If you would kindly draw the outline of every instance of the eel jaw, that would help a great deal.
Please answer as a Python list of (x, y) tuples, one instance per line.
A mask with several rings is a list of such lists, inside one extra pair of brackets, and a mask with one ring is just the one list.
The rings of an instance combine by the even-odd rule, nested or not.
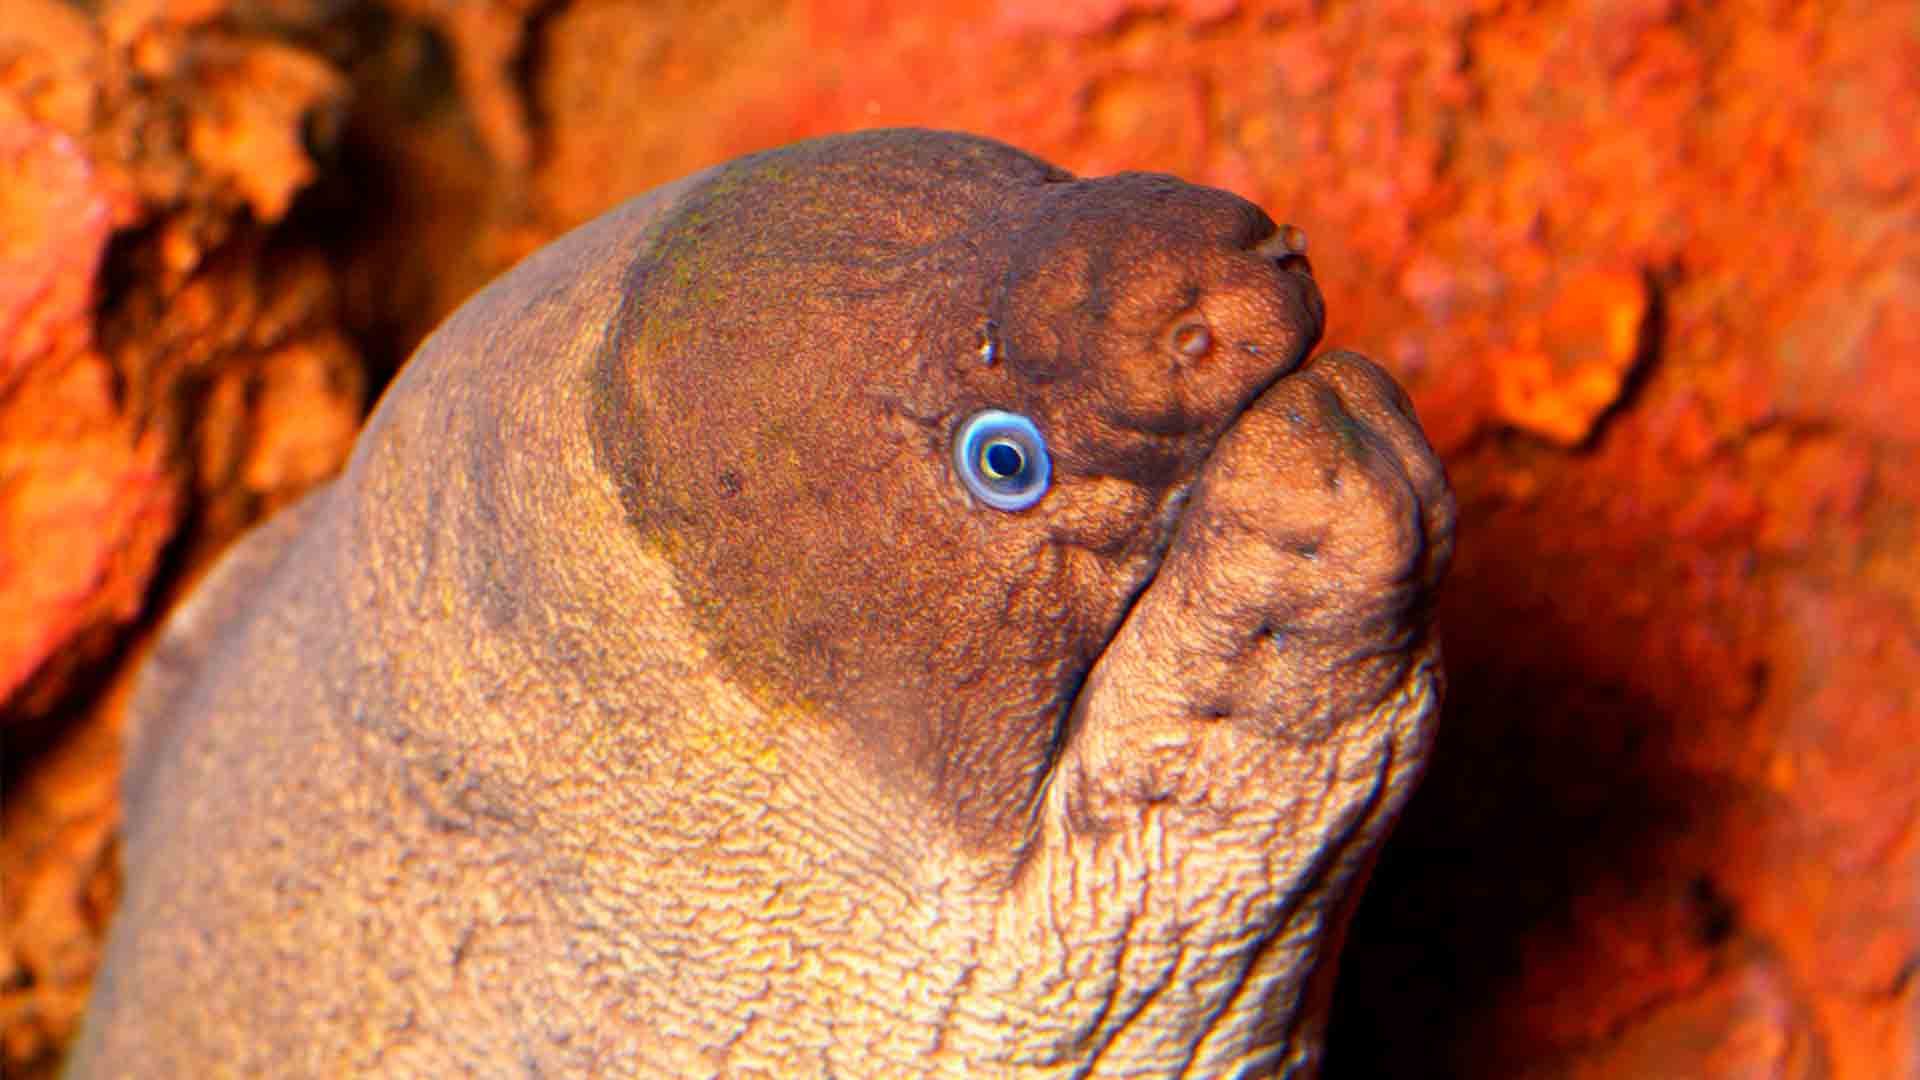
[(1169, 500), (1170, 539), (1075, 697), (1062, 746), (1037, 800), (1033, 837), (994, 923), (1001, 962), (1027, 975), (1002, 988), (1001, 1009), (1050, 1003), (1016, 1027), (1030, 1036), (1017, 1063), (1093, 1061), (1092, 1072), (1213, 1073), (1285, 1066), (1314, 1071), (1332, 963), (1354, 888), (1417, 781), (1430, 746), (1442, 678), (1427, 612), (1450, 553), (1453, 506), (1445, 479), (1402, 394), (1379, 368), (1351, 354), (1331, 354), (1275, 379), (1220, 437), (1190, 489)]

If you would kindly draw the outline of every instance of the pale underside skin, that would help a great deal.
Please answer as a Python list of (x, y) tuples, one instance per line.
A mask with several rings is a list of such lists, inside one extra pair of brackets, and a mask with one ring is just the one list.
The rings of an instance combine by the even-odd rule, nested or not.
[[(647, 226), (696, 176), (577, 231), (514, 271), (510, 303), (470, 304), (444, 340), (490, 342), (488, 350), (425, 347), (374, 419), (347, 473), (240, 546), (174, 621), (141, 693), (127, 808), (126, 897), (71, 1075), (1223, 1076), (1315, 1073), (1337, 939), (1368, 863), (1419, 773), (1441, 688), (1437, 646), (1400, 598), (1366, 618), (1370, 594), (1328, 594), (1315, 582), (1377, 577), (1383, 597), (1438, 575), (1449, 521), (1443, 480), (1392, 384), (1357, 357), (1325, 357), (1275, 386), (1224, 437), (1190, 495), (1177, 539), (1088, 676), (1015, 857), (984, 860), (937, 825), (942, 813), (917, 788), (863, 773), (859, 750), (831, 731), (770, 708), (715, 664), (666, 560), (628, 525), (618, 492), (587, 444), (591, 365), (621, 281), (569, 271), (648, 244)], [(480, 444), (504, 447), (488, 479), (504, 502), (473, 498), (469, 474), (450, 468), (427, 491), (389, 461)], [(458, 406), (473, 369), (535, 357), (540, 368), (481, 424)], [(1313, 543), (1274, 526), (1266, 502), (1314, 509)], [(505, 599), (492, 574), (502, 564), (534, 583)]]

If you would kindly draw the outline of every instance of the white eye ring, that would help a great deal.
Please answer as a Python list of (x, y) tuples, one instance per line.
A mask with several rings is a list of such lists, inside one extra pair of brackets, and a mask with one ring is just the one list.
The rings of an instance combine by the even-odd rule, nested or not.
[(1051, 464), (1045, 440), (1031, 420), (1021, 415), (990, 408), (974, 414), (961, 425), (954, 440), (954, 465), (963, 483), (974, 496), (994, 509), (1010, 512), (1031, 508), (1044, 496), (1050, 484)]

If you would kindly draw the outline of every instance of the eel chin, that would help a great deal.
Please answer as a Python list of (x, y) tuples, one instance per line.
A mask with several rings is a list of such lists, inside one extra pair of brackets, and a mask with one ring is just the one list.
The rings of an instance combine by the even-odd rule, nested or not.
[(1274, 1066), (1313, 1072), (1339, 940), (1365, 872), (1425, 766), (1442, 686), (1430, 601), (1450, 553), (1454, 504), (1441, 467), (1421, 433), (1407, 398), (1382, 370), (1357, 355), (1336, 353), (1318, 357), (1272, 383), (1220, 438), (1190, 493), (1165, 557), (1089, 674), (1045, 797), (1043, 879), (1086, 895), (1079, 932), (1118, 943), (1110, 959), (1120, 997), (1144, 993), (1156, 1018), (1116, 1037), (1132, 1046), (1116, 1057), (1208, 1074)]

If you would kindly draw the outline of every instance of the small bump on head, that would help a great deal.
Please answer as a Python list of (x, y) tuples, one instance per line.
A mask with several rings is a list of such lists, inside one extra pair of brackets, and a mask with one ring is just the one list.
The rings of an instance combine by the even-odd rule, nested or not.
[(1181, 355), (1190, 359), (1200, 359), (1211, 351), (1213, 342), (1211, 332), (1204, 323), (1194, 322), (1183, 322), (1176, 327), (1170, 336), (1171, 347)]

